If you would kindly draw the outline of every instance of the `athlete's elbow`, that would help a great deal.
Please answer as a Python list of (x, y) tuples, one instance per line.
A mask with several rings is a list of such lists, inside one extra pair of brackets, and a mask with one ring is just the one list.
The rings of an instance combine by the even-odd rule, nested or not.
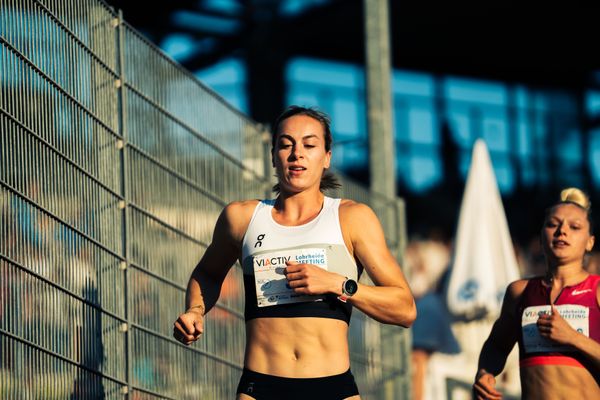
[(405, 310), (403, 314), (403, 318), (402, 319), (398, 325), (402, 326), (406, 328), (410, 328), (416, 319), (417, 317), (417, 311), (416, 306), (414, 300), (412, 300), (409, 305)]
[(397, 325), (406, 328), (410, 328), (416, 319), (417, 315), (416, 307), (414, 301), (411, 301), (409, 304), (396, 308), (396, 312), (385, 322), (389, 324)]

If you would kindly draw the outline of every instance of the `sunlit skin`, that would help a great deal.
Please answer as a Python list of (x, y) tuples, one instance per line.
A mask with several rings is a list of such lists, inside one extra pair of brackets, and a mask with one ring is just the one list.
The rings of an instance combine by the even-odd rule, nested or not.
[[(246, 346), (244, 366), (252, 371), (275, 376), (295, 378), (323, 377), (344, 373), (350, 366), (348, 342), (348, 325), (343, 321), (329, 318), (297, 317), (293, 318), (256, 318), (246, 321)], [(349, 252), (369, 276), (375, 285), (360, 284), (357, 293), (348, 300), (353, 306), (377, 321), (407, 327), (417, 318), (414, 300), (402, 271), (387, 247), (383, 230), (377, 216), (368, 206), (342, 198), (339, 209), (340, 225), (345, 244)], [(324, 196), (320, 189), (322, 174), (330, 166), (331, 152), (326, 150), (324, 128), (318, 120), (304, 115), (293, 115), (279, 124), (272, 153), (272, 162), (278, 178), (280, 193), (272, 210), (273, 221), (285, 226), (296, 226), (305, 224), (317, 217), (323, 206)], [(258, 200), (232, 202), (223, 210), (215, 227), (212, 241), (189, 280), (186, 301), (187, 310), (174, 322), (174, 338), (187, 345), (199, 339), (204, 331), (204, 314), (213, 307), (218, 298), (221, 285), (230, 267), (240, 258), (243, 239)], [(296, 293), (341, 295), (344, 276), (310, 264), (288, 263), (285, 272), (289, 285)], [(252, 399), (247, 395), (239, 394), (236, 399)], [(349, 398), (356, 400), (359, 396)]]
[(277, 136), (276, 145), (273, 151), (272, 160), (279, 182), (282, 191), (294, 194), (309, 190), (306, 195), (314, 195), (314, 189), (319, 190), (319, 183), (324, 170), (330, 167), (331, 151), (326, 151), (323, 129), (319, 121), (305, 115), (299, 115), (287, 119), (282, 122)]
[(586, 251), (591, 251), (594, 244), (594, 236), (590, 235), (590, 227), (585, 210), (578, 206), (573, 204), (563, 204), (565, 205), (556, 206), (546, 220), (542, 229), (542, 242), (547, 260), (549, 271), (564, 276), (566, 271), (577, 271), (584, 274), (582, 263)]
[[(551, 313), (539, 317), (537, 324), (541, 336), (561, 344), (573, 346), (596, 364), (600, 369), (600, 344), (574, 330), (556, 310), (554, 302), (564, 287), (576, 285), (586, 279), (588, 274), (583, 267), (584, 254), (593, 248), (595, 238), (590, 233), (590, 224), (585, 210), (575, 204), (565, 203), (554, 207), (547, 216), (541, 231), (541, 239), (547, 262), (546, 285), (551, 288)], [(506, 292), (500, 317), (495, 323), (491, 333), (482, 350), (480, 357), (480, 366), (473, 388), (476, 399), (501, 399), (502, 395), (495, 387), (496, 381), (495, 376), (502, 371), (508, 355), (517, 341), (519, 333), (512, 328), (519, 325), (520, 317), (516, 312), (518, 302), (526, 287), (528, 280), (523, 279), (510, 284)], [(546, 386), (532, 389), (528, 388), (528, 373), (539, 374), (541, 369), (528, 371), (521, 369), (522, 388), (544, 398), (542, 391), (552, 392), (552, 387)], [(545, 368), (544, 372), (552, 384), (561, 385), (561, 367), (553, 365)], [(588, 387), (580, 382), (572, 390), (573, 398), (579, 398), (576, 391), (598, 390), (597, 385), (593, 383), (593, 378), (585, 377)], [(596, 294), (598, 304), (600, 304), (600, 289)]]

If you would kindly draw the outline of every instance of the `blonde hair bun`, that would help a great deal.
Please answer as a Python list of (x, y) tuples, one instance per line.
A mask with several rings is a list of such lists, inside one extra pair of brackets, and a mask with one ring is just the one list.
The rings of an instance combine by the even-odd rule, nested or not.
[(560, 194), (560, 202), (569, 202), (574, 203), (578, 205), (586, 210), (589, 210), (591, 205), (589, 198), (583, 191), (574, 187), (570, 187), (572, 188), (567, 188), (562, 190)]

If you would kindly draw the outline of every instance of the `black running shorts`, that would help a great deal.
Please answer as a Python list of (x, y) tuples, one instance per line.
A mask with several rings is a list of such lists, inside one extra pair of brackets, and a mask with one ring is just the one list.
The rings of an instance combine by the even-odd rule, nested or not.
[(350, 370), (338, 375), (314, 378), (292, 378), (280, 377), (258, 373), (244, 368), (237, 390), (237, 394), (245, 394), (257, 400), (279, 400), (283, 399), (290, 400), (303, 400), (307, 399), (314, 400), (342, 400), (359, 394), (357, 385)]

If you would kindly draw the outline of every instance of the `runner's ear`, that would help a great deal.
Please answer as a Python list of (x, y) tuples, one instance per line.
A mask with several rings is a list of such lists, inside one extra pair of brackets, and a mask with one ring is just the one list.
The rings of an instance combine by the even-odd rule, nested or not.
[(586, 247), (586, 251), (590, 252), (593, 248), (595, 240), (595, 238), (594, 236), (590, 236), (587, 242)]

